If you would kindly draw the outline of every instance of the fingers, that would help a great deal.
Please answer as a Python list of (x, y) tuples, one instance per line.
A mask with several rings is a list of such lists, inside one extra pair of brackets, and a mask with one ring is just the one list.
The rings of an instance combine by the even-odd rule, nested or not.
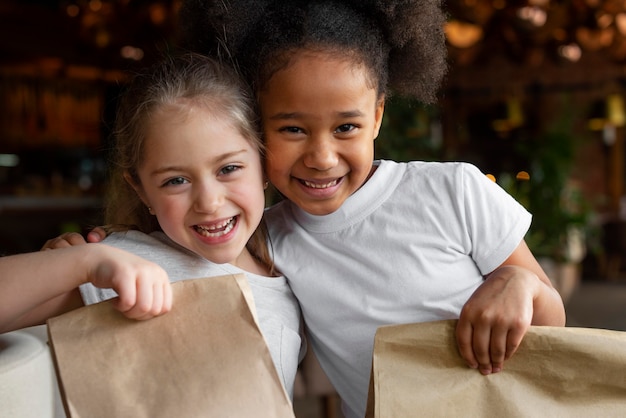
[(462, 318), (457, 322), (456, 333), (457, 345), (461, 356), (466, 362), (469, 368), (478, 368), (478, 362), (474, 354), (473, 345), (473, 328), (470, 322)]
[(123, 312), (125, 316), (132, 319), (139, 320), (147, 320), (167, 312), (171, 309), (171, 287), (169, 283), (165, 286), (159, 283), (157, 283), (150, 287), (146, 286), (137, 290), (138, 299), (135, 305), (125, 312)]
[(516, 326), (499, 326), (487, 324), (474, 327), (469, 321), (463, 321), (459, 320), (456, 331), (457, 343), (460, 353), (470, 368), (478, 369), (482, 375), (487, 375), (503, 371), (504, 361), (510, 358), (517, 350), (527, 329), (521, 324), (516, 324)]
[(77, 245), (81, 245), (86, 243), (85, 239), (79, 233), (73, 232), (68, 232), (70, 233), (65, 233), (57, 237), (51, 239), (47, 241), (44, 245), (41, 250), (47, 250), (52, 249), (63, 248)]
[(475, 291), (462, 308), (456, 332), (459, 351), (469, 367), (476, 368), (485, 375), (501, 371), (504, 363), (516, 351), (533, 319), (535, 291), (535, 285), (538, 279), (535, 274), (528, 274), (527, 270), (510, 266), (505, 266), (494, 271)]
[(474, 329), (472, 345), (473, 347), (474, 355), (478, 364), (478, 369), (482, 375), (487, 375), (492, 373), (492, 366), (490, 352), (491, 331), (489, 327), (478, 327)]
[(528, 325), (524, 326), (513, 328), (508, 332), (507, 337), (506, 350), (504, 360), (508, 360), (509, 358), (513, 356), (519, 347), (522, 341), (524, 336), (528, 330)]
[(147, 320), (171, 311), (173, 297), (171, 287), (166, 275), (162, 278), (153, 275), (149, 278), (144, 278), (137, 280), (126, 280), (123, 286), (119, 290), (120, 297), (116, 302), (115, 307), (128, 318), (138, 320)]
[[(504, 359), (504, 351), (501, 344), (502, 340), (501, 332), (493, 332), (489, 326), (479, 326), (475, 327), (469, 322), (460, 320), (456, 330), (458, 347), (460, 353), (470, 368), (478, 369), (482, 375), (487, 375), (501, 370)], [(504, 341), (506, 342), (506, 332)]]
[(112, 301), (115, 308), (129, 318), (140, 320), (148, 319), (170, 311), (173, 299), (171, 286), (167, 272), (158, 265), (128, 252), (102, 244), (95, 243), (88, 245), (91, 250), (91, 258), (87, 260), (88, 264), (94, 266), (88, 280), (96, 287), (113, 289), (119, 297)]
[(115, 287), (115, 289), (118, 294), (118, 298), (112, 301), (115, 308), (126, 316), (130, 318), (128, 314), (133, 308), (137, 302), (137, 289), (135, 285), (136, 282), (133, 280), (127, 280), (121, 279)]
[(107, 234), (106, 230), (102, 227), (98, 226), (99, 227), (96, 227), (87, 234), (87, 241), (91, 243), (96, 243), (100, 242), (106, 238)]
[(485, 366), (484, 368), (479, 368), (483, 374), (487, 374), (500, 372), (502, 370), (504, 361), (506, 357), (508, 329), (504, 328), (494, 328), (491, 332), (488, 355), (490, 364)]
[(87, 240), (81, 234), (74, 232), (65, 233), (58, 236), (47, 241), (40, 250), (45, 250), (63, 248), (88, 243), (98, 243), (105, 239), (107, 235), (106, 230), (102, 227), (96, 227), (87, 234)]

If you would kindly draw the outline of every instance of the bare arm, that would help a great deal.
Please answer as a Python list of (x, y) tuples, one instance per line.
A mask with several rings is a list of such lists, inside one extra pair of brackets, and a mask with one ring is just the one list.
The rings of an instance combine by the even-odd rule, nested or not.
[(478, 368), (483, 374), (501, 371), (505, 360), (511, 357), (519, 346), (530, 325), (542, 325), (565, 326), (565, 311), (562, 299), (534, 257), (523, 240), (518, 247), (504, 263), (486, 277), (484, 282), (469, 299), (462, 310), (456, 332), (459, 351), (470, 367)]
[(507, 266), (519, 266), (529, 270), (537, 276), (541, 283), (537, 283), (537, 291), (534, 295), (533, 302), (533, 308), (532, 325), (564, 326), (566, 322), (566, 316), (563, 301), (557, 290), (553, 286), (550, 280), (533, 255), (525, 242), (523, 240), (518, 247), (506, 261), (502, 264), (500, 268)]
[(115, 307), (131, 319), (147, 319), (170, 310), (172, 301), (171, 289), (167, 275), (159, 266), (127, 252), (102, 244), (91, 244), (62, 248), (52, 251), (45, 251), (8, 256), (0, 258), (0, 333), (33, 325), (43, 324), (48, 318), (62, 314), (83, 305), (78, 289), (81, 284), (91, 282), (97, 287), (114, 289), (120, 297)]

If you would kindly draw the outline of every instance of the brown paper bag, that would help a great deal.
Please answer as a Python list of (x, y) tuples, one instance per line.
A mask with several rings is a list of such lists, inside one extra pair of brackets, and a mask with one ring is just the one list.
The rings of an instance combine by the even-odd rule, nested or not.
[(515, 355), (506, 362), (502, 372), (486, 376), (466, 366), (458, 351), (454, 334), (456, 322), (452, 320), (384, 327), (378, 329), (375, 339), (372, 374), (367, 417), (387, 418), (402, 417), (616, 417), (626, 417), (626, 333), (597, 329), (550, 327), (531, 327)]
[(173, 284), (174, 304), (172, 312), (146, 321), (130, 320), (114, 309), (109, 302), (94, 304), (48, 320), (49, 338), (67, 415), (74, 418), (115, 417), (234, 417), (294, 417), (293, 408), (280, 380), (263, 337), (254, 318), (251, 293), (244, 275), (230, 275), (182, 281)]

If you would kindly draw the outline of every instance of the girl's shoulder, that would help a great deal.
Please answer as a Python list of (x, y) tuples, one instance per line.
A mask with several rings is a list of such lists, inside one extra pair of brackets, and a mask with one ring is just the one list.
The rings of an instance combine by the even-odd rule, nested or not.
[(190, 258), (194, 259), (199, 257), (198, 255), (172, 241), (166, 234), (160, 231), (154, 231), (149, 234), (136, 230), (128, 230), (124, 231), (114, 232), (108, 235), (102, 243), (109, 245), (128, 251), (149, 259), (155, 259), (158, 264), (159, 257), (172, 258)]
[(138, 230), (127, 230), (123, 231), (116, 231), (109, 234), (107, 236), (102, 242), (111, 245), (124, 243), (150, 245), (167, 244), (169, 240), (165, 234), (159, 231), (156, 231), (148, 234)]
[(398, 192), (411, 195), (416, 198), (421, 198), (426, 194), (436, 194), (442, 196), (448, 193), (452, 199), (461, 199), (468, 194), (498, 193), (498, 187), (474, 164), (466, 162), (438, 162), (410, 161), (412, 162), (385, 164), (380, 167), (387, 171), (393, 170), (394, 174), (387, 176), (391, 178), (395, 177), (399, 178)]
[(406, 166), (405, 170), (408, 175), (415, 176), (420, 176), (426, 178), (473, 179), (488, 179), (484, 173), (474, 164), (468, 162), (452, 161), (448, 162), (414, 161), (403, 163), (395, 163)]
[(426, 180), (437, 180), (445, 178), (451, 179), (455, 178), (484, 176), (476, 166), (470, 163), (464, 162), (413, 161), (405, 162), (397, 162), (389, 160), (380, 160), (375, 162), (379, 167), (377, 171), (410, 177), (415, 177)]

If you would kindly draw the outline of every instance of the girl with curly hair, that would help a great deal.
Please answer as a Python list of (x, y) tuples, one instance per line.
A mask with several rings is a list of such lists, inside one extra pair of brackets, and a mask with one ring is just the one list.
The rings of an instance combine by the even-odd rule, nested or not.
[(469, 366), (485, 374), (501, 371), (503, 364), (516, 350), (530, 325), (565, 325), (563, 302), (523, 240), (532, 216), (510, 196), (469, 163), (398, 162), (374, 160), (374, 141), (379, 133), (386, 100), (393, 94), (411, 96), (429, 104), (435, 102), (440, 84), (446, 72), (445, 17), (439, 0), (267, 0), (184, 1), (181, 9), (182, 45), (186, 48), (230, 61), (250, 84), (256, 95), (266, 149), (265, 166), (270, 181), (286, 199), (265, 211), (276, 266), (285, 276), (299, 301), (314, 352), (343, 401), (347, 418), (365, 416), (375, 329), (384, 325), (458, 318), (457, 339), (460, 353)]

